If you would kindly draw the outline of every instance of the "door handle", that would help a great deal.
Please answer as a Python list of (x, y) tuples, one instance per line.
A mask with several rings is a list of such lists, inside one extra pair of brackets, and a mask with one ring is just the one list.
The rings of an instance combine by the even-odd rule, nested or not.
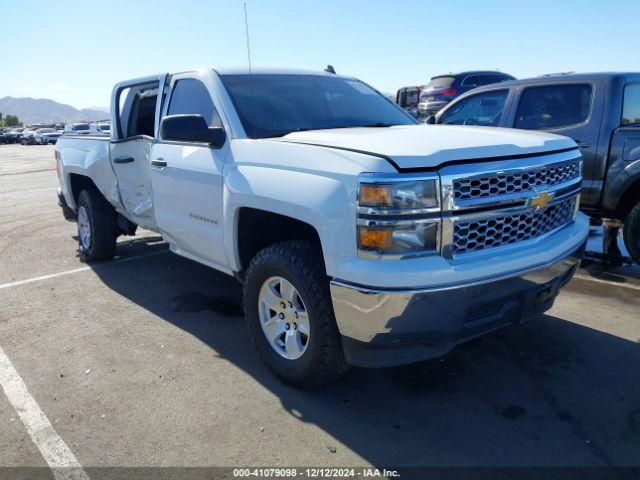
[(122, 164), (134, 162), (136, 160), (132, 157), (118, 157), (113, 160), (114, 163), (118, 164)]
[(167, 161), (162, 158), (159, 158), (155, 159), (150, 162), (152, 166), (163, 168), (167, 166)]
[(591, 145), (587, 142), (579, 140), (575, 140), (576, 144), (581, 148), (589, 148), (590, 146)]

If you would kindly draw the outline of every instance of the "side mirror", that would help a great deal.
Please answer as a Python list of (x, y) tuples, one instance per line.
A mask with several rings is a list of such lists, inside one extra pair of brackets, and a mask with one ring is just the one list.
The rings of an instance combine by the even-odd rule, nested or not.
[(224, 144), (226, 140), (226, 133), (224, 129), (220, 127), (209, 127), (204, 119), (201, 115), (172, 115), (164, 117), (161, 123), (160, 130), (160, 135), (163, 140), (186, 142), (207, 143), (213, 148), (221, 148)]
[(433, 115), (429, 115), (425, 120), (424, 123), (429, 124), (436, 124), (436, 116), (432, 114)]

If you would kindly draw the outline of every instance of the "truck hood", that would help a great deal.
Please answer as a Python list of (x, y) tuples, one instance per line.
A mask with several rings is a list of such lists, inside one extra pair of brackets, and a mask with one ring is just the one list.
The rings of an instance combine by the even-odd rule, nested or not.
[(294, 132), (282, 137), (277, 141), (300, 143), (357, 151), (388, 157), (402, 170), (437, 167), (448, 162), (464, 160), (479, 160), (505, 156), (536, 154), (577, 147), (574, 141), (566, 137), (545, 133), (502, 128), (438, 125), (428, 125), (424, 124), (376, 128), (365, 127)]

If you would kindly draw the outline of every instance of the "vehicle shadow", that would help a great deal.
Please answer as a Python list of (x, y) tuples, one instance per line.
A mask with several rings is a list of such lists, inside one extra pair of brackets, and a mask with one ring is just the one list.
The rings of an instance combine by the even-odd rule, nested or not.
[[(640, 346), (634, 342), (548, 315), (518, 327), (510, 327), (455, 349), (445, 357), (411, 366), (372, 370), (353, 368), (340, 380), (317, 391), (300, 391), (280, 383), (262, 365), (247, 336), (241, 305), (241, 286), (233, 278), (167, 252), (119, 265), (96, 264), (94, 270), (107, 287), (200, 340), (278, 397), (284, 409), (302, 422), (314, 424), (336, 440), (336, 445), (327, 445), (328, 453), (344, 447), (376, 466), (435, 466), (440, 467), (491, 466), (584, 466), (589, 467), (640, 466)], [(166, 250), (166, 246), (155, 237), (125, 242), (118, 248), (121, 259)], [(154, 279), (154, 288), (139, 288), (141, 278)]]

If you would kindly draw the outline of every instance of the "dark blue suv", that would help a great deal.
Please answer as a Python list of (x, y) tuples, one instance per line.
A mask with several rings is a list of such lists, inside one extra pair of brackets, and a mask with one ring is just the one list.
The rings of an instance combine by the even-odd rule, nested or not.
[(516, 80), (513, 76), (497, 71), (470, 71), (456, 74), (439, 75), (431, 78), (431, 80), (426, 86), (422, 87), (417, 110), (418, 118), (425, 118), (438, 112), (453, 99), (470, 90), (478, 87), (510, 80)]

